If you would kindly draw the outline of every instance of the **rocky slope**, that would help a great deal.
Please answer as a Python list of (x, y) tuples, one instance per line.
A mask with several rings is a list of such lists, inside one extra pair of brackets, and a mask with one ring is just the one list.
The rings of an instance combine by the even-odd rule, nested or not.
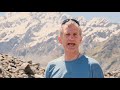
[(120, 70), (116, 70), (112, 71), (111, 72), (109, 71), (104, 73), (104, 78), (120, 78)]
[[(45, 69), (40, 66), (40, 63), (32, 63), (32, 61), (28, 61), (26, 62), (24, 61), (9, 55), (1, 54), (0, 55), (0, 78), (46, 78), (44, 77)], [(104, 73), (104, 77), (107, 78), (120, 78), (120, 70), (118, 71), (113, 71)]]
[(32, 63), (32, 61), (30, 61), (26, 62), (16, 58), (8, 55), (0, 54), (0, 78), (44, 78), (44, 72), (45, 70), (41, 67), (39, 63)]
[[(60, 23), (65, 19), (67, 18), (71, 18), (73, 17), (62, 12), (7, 12), (5, 16), (1, 17), (0, 18), (0, 53), (2, 53), (14, 56), (19, 58), (25, 61), (32, 60), (32, 62), (37, 63), (41, 63), (41, 66), (46, 66), (48, 62), (60, 56), (64, 53), (63, 50), (62, 46), (58, 43), (57, 36), (59, 32)], [(104, 18), (95, 17), (88, 21), (83, 16), (79, 16), (81, 17), (76, 18), (80, 23), (81, 27), (83, 31), (83, 41), (81, 46), (83, 53), (85, 53), (95, 58), (99, 61), (102, 67), (105, 72), (108, 71), (113, 70), (120, 69), (119, 64), (119, 59), (120, 53), (118, 50), (120, 49), (119, 44), (119, 39), (120, 37), (111, 41), (110, 39), (120, 32), (120, 24), (116, 23), (112, 23), (105, 18), (103, 17)], [(90, 52), (93, 51), (95, 52)]]

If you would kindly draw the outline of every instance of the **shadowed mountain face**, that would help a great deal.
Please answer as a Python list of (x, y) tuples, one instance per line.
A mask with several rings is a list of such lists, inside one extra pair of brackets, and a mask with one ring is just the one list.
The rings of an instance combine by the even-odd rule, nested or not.
[[(72, 16), (66, 14), (61, 12), (10, 12), (5, 15), (6, 16), (0, 17), (0, 53), (8, 54), (21, 58), (25, 60), (31, 60), (34, 62), (40, 62), (42, 66), (46, 66), (48, 62), (64, 54), (63, 48), (62, 47), (59, 43), (57, 39), (57, 37), (59, 33), (60, 25), (63, 20), (67, 18), (72, 18)], [(114, 23), (109, 22), (107, 19), (103, 18), (96, 17), (88, 21), (82, 16), (81, 16), (76, 19), (80, 22), (80, 25), (83, 32), (83, 41), (81, 47), (82, 52), (94, 58), (99, 61), (104, 71), (107, 70), (112, 70), (117, 69), (119, 68), (118, 63), (119, 65), (120, 54), (119, 50), (120, 48), (119, 43), (120, 24)]]
[(120, 41), (120, 31), (119, 33), (114, 35), (110, 38), (107, 40), (103, 42), (99, 43), (100, 44), (93, 49), (88, 49), (90, 50), (86, 51), (86, 53), (94, 58), (98, 59), (101, 64), (101, 65), (103, 69), (103, 70), (107, 70), (111, 71), (115, 70), (120, 69), (120, 64), (119, 66), (120, 62), (120, 43), (119, 45)]

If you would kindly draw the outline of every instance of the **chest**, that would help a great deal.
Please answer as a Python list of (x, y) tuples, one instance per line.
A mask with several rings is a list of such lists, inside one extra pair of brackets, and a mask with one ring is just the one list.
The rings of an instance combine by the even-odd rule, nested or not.
[(54, 68), (54, 69), (51, 76), (53, 77), (51, 78), (89, 78), (91, 75), (90, 70), (90, 66), (87, 64), (82, 64), (76, 63), (78, 64), (64, 64)]

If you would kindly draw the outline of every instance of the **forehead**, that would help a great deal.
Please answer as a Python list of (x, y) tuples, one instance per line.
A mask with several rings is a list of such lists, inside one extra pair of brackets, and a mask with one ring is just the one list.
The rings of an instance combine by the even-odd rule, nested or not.
[(62, 28), (63, 32), (77, 32), (81, 29), (79, 27), (73, 24), (68, 24), (70, 25), (64, 25)]

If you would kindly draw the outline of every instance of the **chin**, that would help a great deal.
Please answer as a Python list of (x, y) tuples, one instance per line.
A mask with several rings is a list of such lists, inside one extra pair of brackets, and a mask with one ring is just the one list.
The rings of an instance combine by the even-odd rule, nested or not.
[(67, 52), (75, 52), (77, 50), (75, 49), (67, 49)]

